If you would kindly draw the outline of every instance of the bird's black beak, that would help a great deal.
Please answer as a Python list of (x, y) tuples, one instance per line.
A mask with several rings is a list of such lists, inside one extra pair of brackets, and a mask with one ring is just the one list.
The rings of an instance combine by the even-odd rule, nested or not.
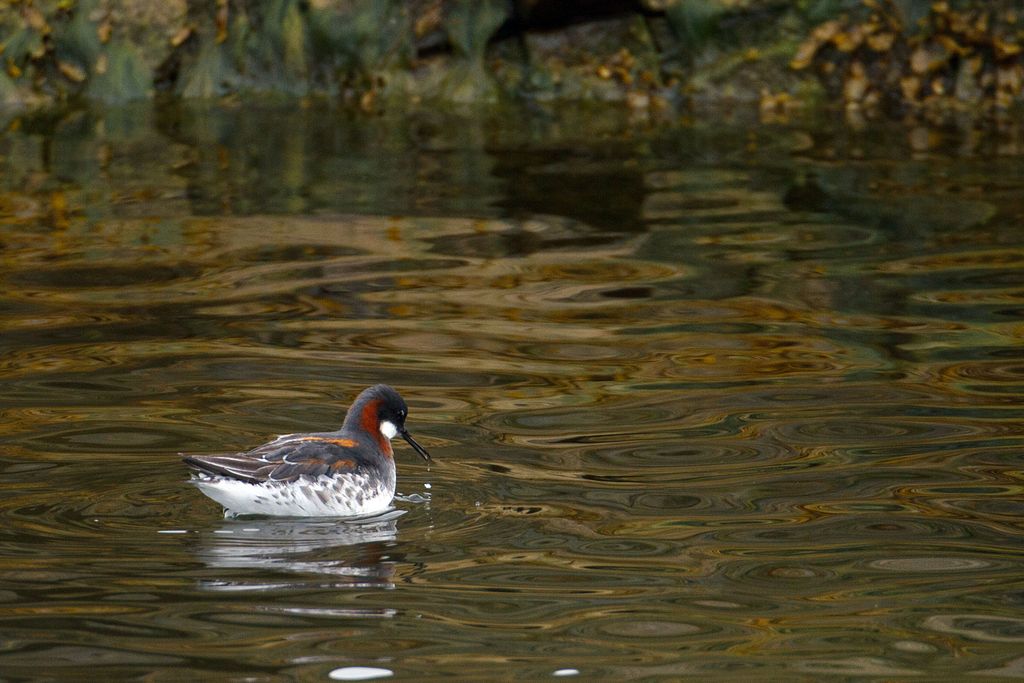
[(431, 462), (431, 458), (428, 452), (421, 445), (416, 442), (406, 429), (402, 428), (399, 432), (400, 436), (427, 462)]

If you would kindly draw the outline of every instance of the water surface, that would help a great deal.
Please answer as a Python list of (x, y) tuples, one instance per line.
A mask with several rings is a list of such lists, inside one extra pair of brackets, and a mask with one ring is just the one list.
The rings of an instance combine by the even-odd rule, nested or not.
[[(653, 126), (594, 111), (493, 119), (414, 114), (365, 120), (321, 109), (141, 109), (11, 118), (0, 140), (0, 488), (0, 674), (9, 679), (330, 680), (361, 666), (387, 670), (404, 680), (540, 680), (574, 673), (586, 680), (961, 676), (1024, 678), (1024, 545), (1021, 541), (1024, 359), (1024, 181), (1019, 130), (769, 125), (721, 119)], [(356, 392), (375, 381), (396, 385), (410, 403), (409, 427), (437, 459), (430, 469), (399, 442), (399, 492), (395, 512), (371, 521), (223, 519), (219, 507), (190, 486), (177, 454), (243, 450), (279, 433), (333, 429)]]

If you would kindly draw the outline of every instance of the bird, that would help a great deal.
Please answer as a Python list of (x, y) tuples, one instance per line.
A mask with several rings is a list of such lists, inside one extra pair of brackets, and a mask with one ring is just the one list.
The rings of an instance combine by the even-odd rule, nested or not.
[(432, 462), (429, 453), (410, 435), (405, 426), (409, 407), (397, 391), (388, 385), (378, 384), (362, 391), (351, 405), (338, 431), (288, 434), (248, 451), (231, 454), (187, 455), (182, 459), (192, 470), (192, 480), (205, 495), (225, 507), (225, 516), (254, 515), (309, 517), (374, 515), (389, 509), (396, 490), (396, 468), (391, 440), (400, 435), (427, 463)]

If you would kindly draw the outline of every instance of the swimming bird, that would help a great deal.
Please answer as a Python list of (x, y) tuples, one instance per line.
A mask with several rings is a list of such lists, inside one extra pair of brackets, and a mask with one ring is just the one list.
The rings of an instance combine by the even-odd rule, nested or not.
[(183, 457), (184, 462), (194, 470), (193, 481), (203, 493), (225, 507), (227, 516), (250, 514), (281, 516), (349, 516), (375, 514), (388, 509), (395, 495), (397, 473), (390, 440), (399, 435), (426, 461), (432, 460), (427, 451), (414, 440), (405, 427), (408, 408), (401, 396), (390, 386), (380, 384), (363, 390), (354, 401), (339, 431), (287, 434), (249, 451), (239, 453)]

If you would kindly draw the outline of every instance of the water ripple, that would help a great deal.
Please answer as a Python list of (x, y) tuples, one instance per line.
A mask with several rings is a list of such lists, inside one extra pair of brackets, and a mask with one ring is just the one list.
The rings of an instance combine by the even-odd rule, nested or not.
[[(1023, 592), (1019, 549), (1022, 464), (1021, 241), (1014, 229), (1024, 177), (1013, 155), (898, 157), (875, 132), (688, 123), (676, 132), (609, 129), (600, 139), (566, 129), (563, 144), (548, 149), (500, 117), (486, 126), (424, 110), (410, 118), (317, 116), (311, 107), (149, 111), (157, 131), (138, 131), (128, 113), (18, 118), (0, 140), (0, 230), (3, 394), (0, 398), (0, 620), (6, 637), (0, 667), (18, 677), (69, 678), (84, 665), (104, 678), (311, 680), (366, 667), (412, 680), (542, 679), (574, 671), (581, 680), (707, 677), (736, 679), (1020, 675)], [(436, 456), (429, 468), (396, 442), (399, 496), (391, 515), (375, 520), (221, 519), (222, 509), (191, 486), (178, 453), (238, 451), (281, 433), (333, 429), (356, 392), (377, 381), (395, 384), (410, 403), (409, 427)], [(803, 207), (797, 195), (814, 181), (822, 197)]]

